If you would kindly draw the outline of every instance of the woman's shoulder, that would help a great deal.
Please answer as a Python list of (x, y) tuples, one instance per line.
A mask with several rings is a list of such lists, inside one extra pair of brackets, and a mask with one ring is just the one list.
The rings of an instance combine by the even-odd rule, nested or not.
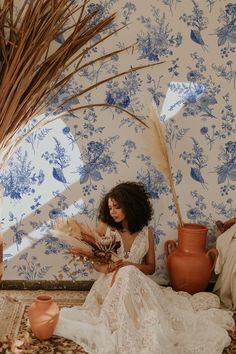
[(149, 226), (144, 226), (140, 234), (141, 234), (141, 237), (146, 240), (147, 244), (153, 243), (154, 237), (152, 228)]
[(138, 232), (137, 237), (140, 239), (146, 240), (148, 243), (149, 237), (150, 239), (151, 233), (152, 231), (150, 227), (145, 225), (141, 230), (141, 231)]

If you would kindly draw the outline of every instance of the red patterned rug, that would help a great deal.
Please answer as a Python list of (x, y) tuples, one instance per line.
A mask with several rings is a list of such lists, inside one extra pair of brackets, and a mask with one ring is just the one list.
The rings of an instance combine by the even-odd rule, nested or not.
[[(33, 301), (36, 296), (41, 294), (48, 295), (52, 295), (59, 307), (66, 307), (82, 305), (88, 292), (84, 291), (50, 291), (40, 290), (36, 291), (20, 290), (0, 290), (0, 318), (1, 322), (0, 331), (0, 341), (7, 336), (13, 341), (19, 340), (15, 343), (19, 345), (19, 351), (12, 349), (14, 351), (7, 351), (7, 343), (4, 344), (5, 348), (0, 344), (0, 353), (44, 354), (87, 354), (80, 346), (69, 340), (58, 336), (52, 336), (49, 340), (41, 341), (34, 337), (28, 324), (27, 310), (29, 306)], [(232, 336), (232, 340), (231, 345), (224, 350), (223, 354), (236, 354), (236, 331)]]

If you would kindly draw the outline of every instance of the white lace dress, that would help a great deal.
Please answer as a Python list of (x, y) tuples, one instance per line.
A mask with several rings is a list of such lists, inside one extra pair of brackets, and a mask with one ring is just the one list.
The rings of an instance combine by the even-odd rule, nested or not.
[[(183, 292), (174, 292), (171, 288), (161, 287), (134, 266), (125, 266), (117, 272), (115, 283), (111, 286), (112, 273), (101, 275), (95, 282), (82, 307), (63, 308), (60, 313), (60, 318), (54, 333), (74, 341), (84, 347), (87, 352), (93, 354), (220, 354), (231, 341), (226, 329), (233, 330), (234, 323), (231, 312), (219, 309), (219, 300), (217, 296), (209, 293), (199, 293), (192, 296)], [(130, 262), (141, 263), (148, 249), (148, 232), (146, 226), (134, 240), (128, 258)], [(124, 248), (120, 234), (116, 232), (117, 238), (121, 241), (120, 256), (124, 256)]]

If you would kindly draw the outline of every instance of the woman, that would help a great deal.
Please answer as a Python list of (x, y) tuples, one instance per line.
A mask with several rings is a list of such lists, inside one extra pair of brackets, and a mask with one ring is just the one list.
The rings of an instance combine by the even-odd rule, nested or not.
[[(148, 225), (153, 213), (148, 196), (143, 185), (135, 182), (126, 182), (118, 185), (105, 195), (99, 207), (99, 220), (98, 231), (101, 235), (113, 233), (122, 246), (117, 251), (121, 260), (112, 265), (95, 264), (95, 269), (103, 273), (95, 282), (82, 307), (67, 308), (61, 309), (60, 318), (54, 333), (73, 340), (82, 346), (90, 353), (111, 354), (199, 354), (220, 354), (225, 346), (229, 345), (230, 338), (226, 330), (232, 330), (234, 325), (232, 313), (216, 308), (219, 304), (218, 299), (215, 295), (205, 293), (199, 297), (191, 296), (186, 293), (178, 293), (158, 285), (146, 275), (154, 273), (155, 267), (154, 244), (152, 232)], [(198, 300), (200, 300), (200, 307), (205, 310), (198, 309)], [(206, 297), (205, 307), (203, 301)]]

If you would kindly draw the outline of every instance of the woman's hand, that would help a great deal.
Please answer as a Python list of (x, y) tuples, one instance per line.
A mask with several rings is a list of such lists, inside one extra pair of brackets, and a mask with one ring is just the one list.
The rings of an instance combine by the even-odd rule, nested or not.
[(106, 273), (106, 274), (109, 273), (113, 272), (120, 268), (122, 265), (123, 267), (123, 261), (121, 260), (118, 261), (113, 263), (106, 264), (96, 263), (95, 261), (94, 266), (94, 267), (96, 271)]
[(94, 262), (93, 265), (95, 270), (99, 272), (106, 273), (108, 273), (108, 264), (103, 264)]
[(122, 266), (123, 262), (123, 260), (119, 260), (113, 263), (109, 263), (108, 266), (108, 272), (112, 272), (117, 270)]
[(136, 265), (134, 263), (127, 261), (122, 261), (122, 264), (119, 266), (122, 267), (130, 265)]

